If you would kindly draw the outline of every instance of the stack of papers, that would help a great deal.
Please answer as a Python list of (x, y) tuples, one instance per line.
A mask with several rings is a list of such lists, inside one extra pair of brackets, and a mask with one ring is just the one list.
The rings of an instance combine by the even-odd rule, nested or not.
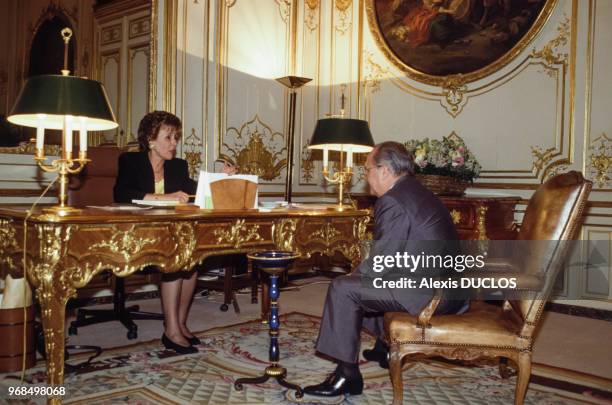
[(111, 211), (115, 211), (136, 210), (145, 210), (153, 208), (150, 206), (141, 206), (141, 207), (130, 205), (120, 205), (114, 206), (116, 205), (104, 206), (96, 206), (91, 205), (86, 208), (90, 208)]
[(181, 204), (180, 201), (176, 200), (132, 200), (132, 203), (139, 205), (153, 206), (158, 207), (173, 207), (178, 205)]

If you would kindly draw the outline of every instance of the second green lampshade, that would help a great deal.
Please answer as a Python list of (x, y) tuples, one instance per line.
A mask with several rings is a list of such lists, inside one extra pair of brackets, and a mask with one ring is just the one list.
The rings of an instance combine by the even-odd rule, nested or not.
[(31, 127), (38, 127), (41, 121), (40, 114), (44, 114), (44, 127), (50, 129), (62, 129), (64, 124), (64, 116), (87, 117), (87, 130), (99, 131), (112, 129), (118, 126), (102, 83), (92, 80), (72, 76), (52, 75), (41, 75), (29, 78), (22, 89), (7, 120), (14, 124)]
[(322, 149), (351, 151), (355, 153), (365, 153), (371, 151), (374, 146), (374, 142), (367, 121), (347, 118), (327, 118), (318, 120), (312, 138), (309, 149)]

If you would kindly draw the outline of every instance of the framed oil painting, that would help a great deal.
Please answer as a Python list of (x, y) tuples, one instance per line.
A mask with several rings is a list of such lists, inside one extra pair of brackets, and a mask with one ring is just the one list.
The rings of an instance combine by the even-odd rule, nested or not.
[(366, 0), (366, 9), (371, 30), (375, 40), (387, 57), (413, 79), (433, 85), (443, 85), (450, 76), (461, 75), (461, 81), (467, 83), (484, 77), (499, 69), (519, 54), (538, 33), (549, 18), (557, 0)]

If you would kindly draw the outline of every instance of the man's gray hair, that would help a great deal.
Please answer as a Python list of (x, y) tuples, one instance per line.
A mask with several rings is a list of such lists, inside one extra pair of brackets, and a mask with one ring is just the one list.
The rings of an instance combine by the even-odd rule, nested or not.
[(372, 153), (372, 158), (377, 165), (382, 165), (387, 166), (390, 171), (396, 176), (409, 175), (414, 175), (414, 159), (411, 153), (407, 150), (405, 146), (400, 143), (391, 141), (387, 141), (376, 145)]

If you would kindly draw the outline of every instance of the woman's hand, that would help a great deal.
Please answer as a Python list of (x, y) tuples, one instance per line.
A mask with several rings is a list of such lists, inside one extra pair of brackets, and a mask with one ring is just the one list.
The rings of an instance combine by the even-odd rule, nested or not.
[(165, 194), (154, 194), (150, 193), (145, 195), (143, 199), (146, 200), (169, 201), (178, 201), (182, 203), (186, 203), (189, 199), (189, 195), (182, 191), (177, 191), (177, 192)]
[(182, 203), (187, 203), (189, 199), (189, 195), (186, 193), (182, 191), (178, 191), (176, 192), (162, 195), (167, 198), (162, 198), (165, 200), (177, 200)]

